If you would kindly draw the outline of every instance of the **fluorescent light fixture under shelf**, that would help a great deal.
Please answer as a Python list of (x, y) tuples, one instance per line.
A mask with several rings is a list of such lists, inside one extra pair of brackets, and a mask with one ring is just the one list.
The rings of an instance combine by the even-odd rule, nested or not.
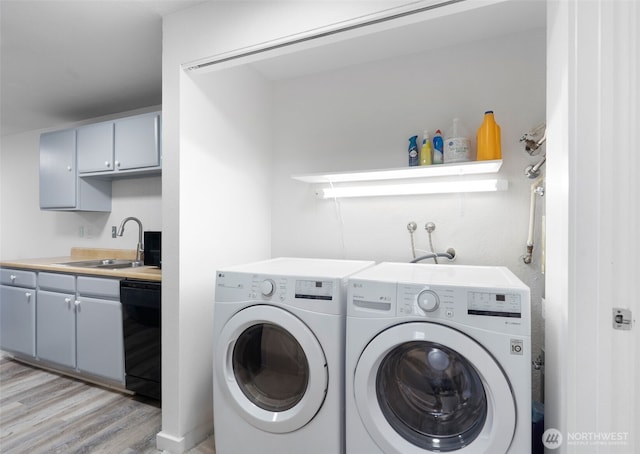
[(292, 178), (307, 183), (332, 183), (366, 181), (380, 181), (398, 179), (405, 179), (450, 176), (497, 173), (502, 165), (502, 160), (490, 160), (488, 161), (473, 161), (460, 163), (385, 169), (352, 172), (322, 173), (298, 175), (293, 175)]
[(316, 190), (317, 196), (322, 199), (333, 198), (379, 196), (413, 195), (426, 194), (451, 193), (480, 192), (503, 191), (508, 187), (508, 180), (489, 179), (479, 180), (417, 183), (384, 185), (374, 185), (339, 187), (327, 187)]

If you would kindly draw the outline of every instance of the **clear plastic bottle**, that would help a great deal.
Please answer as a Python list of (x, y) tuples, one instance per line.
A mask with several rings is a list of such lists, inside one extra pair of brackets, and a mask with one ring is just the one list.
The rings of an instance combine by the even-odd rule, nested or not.
[(432, 157), (431, 142), (428, 131), (424, 129), (422, 145), (420, 152), (419, 159), (419, 165), (432, 165)]
[(434, 135), (433, 140), (433, 151), (432, 164), (443, 164), (443, 153), (444, 149), (443, 140), (440, 129), (438, 129)]
[(447, 132), (446, 138), (444, 142), (444, 163), (452, 163), (469, 161), (471, 158), (471, 142), (468, 133), (458, 118), (454, 118), (451, 126)]
[(493, 111), (485, 111), (484, 120), (477, 133), (477, 160), (497, 160), (501, 159), (501, 134), (500, 127), (495, 120)]

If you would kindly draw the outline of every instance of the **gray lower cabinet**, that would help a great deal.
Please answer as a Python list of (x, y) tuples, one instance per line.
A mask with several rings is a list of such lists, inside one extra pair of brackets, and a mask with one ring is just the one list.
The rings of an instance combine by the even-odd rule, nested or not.
[(76, 366), (79, 372), (91, 374), (124, 384), (124, 351), (122, 319), (122, 308), (119, 299), (119, 279), (110, 279), (79, 276), (77, 280), (76, 329)]
[(38, 302), (36, 313), (36, 330), (37, 336), (36, 349), (38, 358), (44, 360), (73, 369), (76, 367), (76, 333), (75, 294), (76, 284), (74, 275), (47, 273), (39, 273), (38, 280), (39, 289), (37, 294)]
[(119, 298), (119, 278), (102, 278), (59, 273), (40, 272), (38, 275), (36, 349), (37, 358), (53, 367), (60, 366), (60, 370), (71, 370), (77, 373), (124, 384), (124, 356), (122, 310)]
[(14, 353), (34, 357), (36, 353), (35, 341), (36, 337), (35, 325), (36, 317), (36, 272), (8, 269), (2, 268), (0, 272), (0, 349)]

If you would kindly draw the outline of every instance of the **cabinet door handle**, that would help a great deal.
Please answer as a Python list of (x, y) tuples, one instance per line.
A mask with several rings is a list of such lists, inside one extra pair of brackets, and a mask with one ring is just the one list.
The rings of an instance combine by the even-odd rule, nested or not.
[(71, 298), (65, 298), (65, 300), (64, 300), (70, 310), (71, 306)]
[(120, 162), (116, 160), (115, 163), (116, 167), (119, 168), (120, 166)]
[(71, 166), (67, 166), (66, 170), (67, 168), (67, 172), (68, 170), (69, 172), (73, 169), (72, 168)]
[(108, 169), (109, 168), (111, 167), (111, 163), (109, 161), (105, 161), (105, 165)]
[(31, 298), (32, 294), (33, 293), (27, 292), (25, 292), (26, 301), (29, 302)]
[(82, 303), (78, 300), (75, 300), (74, 303), (76, 311), (79, 311), (80, 309), (80, 303)]
[(17, 276), (15, 275), (10, 275), (10, 279), (12, 283), (15, 283), (15, 281), (17, 278)]

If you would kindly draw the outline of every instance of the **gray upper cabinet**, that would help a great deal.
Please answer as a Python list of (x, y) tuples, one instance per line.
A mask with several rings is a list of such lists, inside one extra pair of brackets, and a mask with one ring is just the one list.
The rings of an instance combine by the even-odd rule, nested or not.
[(44, 210), (111, 212), (111, 179), (122, 177), (157, 175), (161, 173), (161, 112), (152, 112), (109, 121), (86, 125), (76, 128), (50, 132), (41, 134), (40, 143), (40, 208)]
[(79, 127), (77, 142), (78, 170), (82, 177), (86, 178), (92, 175), (99, 175), (114, 178), (131, 174), (136, 175), (158, 173), (161, 168), (160, 125), (160, 112), (153, 112), (110, 121)]
[(40, 184), (39, 191), (41, 208), (70, 208), (76, 206), (76, 131), (72, 129), (43, 133), (40, 138)]
[(160, 113), (152, 113), (150, 114), (140, 115), (121, 119), (115, 121), (115, 152), (116, 160), (115, 165), (117, 170), (121, 171), (135, 169), (159, 167), (161, 163), (160, 136)]
[(76, 158), (76, 129), (71, 129), (44, 133), (40, 136), (40, 159), (39, 188), (40, 208), (44, 210), (91, 211), (111, 211), (111, 182), (94, 180), (82, 180), (77, 177)]
[(114, 167), (114, 131), (113, 122), (104, 122), (77, 128), (77, 149), (78, 169), (79, 173), (98, 172), (112, 171)]

